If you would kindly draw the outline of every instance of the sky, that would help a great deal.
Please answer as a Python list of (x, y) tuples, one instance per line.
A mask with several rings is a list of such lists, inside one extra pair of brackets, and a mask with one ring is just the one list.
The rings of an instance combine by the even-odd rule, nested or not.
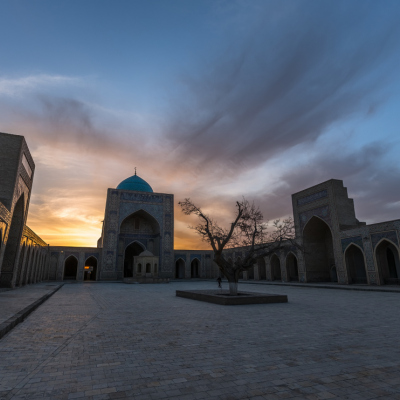
[(208, 249), (189, 227), (197, 220), (182, 214), (177, 202), (189, 197), (222, 225), (230, 223), (235, 211), (235, 202), (244, 196), (257, 204), (268, 221), (292, 215), (291, 194), (332, 178), (342, 180), (355, 204), (357, 219), (370, 223), (400, 218), (400, 23), (400, 1), (336, 0), (305, 1), (301, 0), (141, 0), (119, 1), (89, 0), (49, 1), (11, 0), (0, 2), (0, 132), (24, 135), (36, 164), (34, 182), (27, 224), (50, 245), (95, 246), (101, 234), (107, 188), (115, 188), (121, 181), (137, 172), (157, 193), (173, 193), (175, 197), (175, 249)]

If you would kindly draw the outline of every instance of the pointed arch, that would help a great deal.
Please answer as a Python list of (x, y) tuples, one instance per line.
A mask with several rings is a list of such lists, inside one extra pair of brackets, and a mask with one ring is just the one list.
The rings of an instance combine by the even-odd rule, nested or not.
[[(92, 255), (88, 257), (85, 261), (85, 266), (84, 264), (85, 269), (84, 274), (84, 280), (96, 281), (97, 279), (97, 273), (98, 261), (97, 257)], [(85, 267), (89, 267), (88, 269)]]
[(335, 265), (335, 261), (333, 249), (333, 237), (331, 229), (327, 223), (321, 218), (317, 216), (313, 216), (305, 225), (303, 231), (303, 239), (305, 262), (306, 276), (308, 282), (318, 282), (331, 281), (331, 268)]
[(386, 238), (382, 238), (375, 247), (374, 252), (374, 256), (375, 262), (377, 267), (381, 282), (387, 284), (400, 284), (400, 252), (399, 247), (394, 244), (391, 240)]
[(125, 247), (124, 254), (123, 262), (124, 268), (124, 278), (133, 277), (134, 265), (134, 257), (139, 255), (141, 253), (146, 250), (146, 248), (141, 242), (137, 240), (133, 240), (132, 242)]
[(274, 253), (271, 257), (270, 261), (271, 269), (271, 279), (274, 280), (280, 280), (282, 279), (282, 275), (281, 270), (280, 260), (277, 254)]
[(191, 262), (191, 278), (198, 278), (200, 277), (199, 273), (200, 267), (200, 261), (196, 256)]
[(76, 280), (77, 278), (78, 264), (78, 260), (76, 256), (72, 255), (69, 255), (64, 261), (63, 281), (64, 280)]
[(291, 251), (286, 255), (285, 263), (286, 265), (287, 277), (288, 281), (299, 281), (298, 264), (298, 260), (296, 255)]
[(142, 209), (140, 209), (125, 217), (122, 221), (119, 227), (119, 233), (133, 233), (139, 231), (148, 231), (153, 234), (160, 234), (160, 226), (157, 220), (148, 212)]
[(263, 257), (259, 257), (257, 260), (258, 276), (259, 280), (266, 280), (266, 265), (265, 261)]
[(14, 287), (17, 272), (17, 260), (25, 218), (25, 197), (23, 192), (14, 206), (6, 247), (4, 253), (0, 277), (0, 286), (7, 287)]
[(26, 242), (24, 240), (24, 242), (21, 249), (20, 250), (19, 264), (18, 269), (16, 281), (16, 285), (19, 286), (21, 285), (23, 269), (25, 265), (25, 259), (27, 248)]
[(365, 255), (363, 249), (358, 245), (354, 243), (350, 243), (346, 248), (344, 254), (344, 262), (346, 266), (349, 283), (368, 283)]
[(184, 259), (180, 257), (176, 260), (175, 265), (175, 278), (178, 279), (184, 279), (185, 277), (185, 271), (186, 263)]

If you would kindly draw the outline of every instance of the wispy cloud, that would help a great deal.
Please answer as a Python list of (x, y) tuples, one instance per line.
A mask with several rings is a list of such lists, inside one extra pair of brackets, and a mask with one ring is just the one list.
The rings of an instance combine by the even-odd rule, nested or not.
[(82, 84), (82, 80), (80, 78), (57, 75), (38, 74), (40, 75), (33, 75), (15, 78), (7, 77), (0, 77), (0, 96), (4, 96), (17, 97), (27, 93), (28, 92), (36, 92), (53, 87), (69, 85), (75, 85)]
[[(173, 158), (188, 163), (194, 167), (201, 165), (211, 170), (238, 167), (244, 165), (252, 167), (289, 148), (302, 143), (313, 142), (333, 124), (344, 120), (355, 113), (367, 113), (385, 99), (392, 74), (397, 72), (396, 67), (400, 50), (398, 18), (400, 14), (400, 6), (394, 2), (390, 2), (384, 7), (375, 2), (369, 2), (361, 9), (358, 2), (321, 2), (299, 1), (286, 8), (287, 3), (273, 2), (266, 3), (255, 26), (246, 37), (210, 62), (207, 72), (196, 75), (187, 74), (183, 81), (187, 89), (185, 99), (173, 112), (168, 136), (174, 149)], [(274, 3), (272, 14), (269, 6)]]

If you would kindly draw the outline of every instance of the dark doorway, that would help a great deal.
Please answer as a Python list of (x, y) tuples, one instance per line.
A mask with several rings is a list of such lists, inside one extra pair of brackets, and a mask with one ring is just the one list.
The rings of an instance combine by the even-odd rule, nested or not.
[(350, 245), (347, 249), (345, 255), (347, 271), (350, 285), (352, 283), (367, 284), (367, 275), (365, 265), (364, 257), (363, 253), (360, 248), (354, 245)]
[(181, 279), (185, 278), (185, 264), (184, 260), (180, 258), (176, 261), (175, 272), (175, 278), (177, 279)]
[(124, 277), (128, 278), (129, 277), (133, 277), (134, 257), (137, 256), (145, 250), (145, 248), (141, 246), (138, 242), (133, 242), (126, 247), (124, 255)]
[(275, 253), (271, 258), (271, 276), (272, 280), (281, 280), (281, 270), (280, 261), (277, 255)]
[(297, 258), (296, 257), (293, 253), (289, 253), (286, 259), (287, 277), (289, 282), (290, 281), (299, 281), (298, 266)]
[(77, 258), (71, 255), (65, 260), (64, 267), (64, 275), (63, 279), (66, 280), (76, 280), (77, 278), (78, 261)]
[(192, 260), (191, 265), (191, 278), (199, 278), (199, 260), (196, 258)]
[(97, 277), (97, 259), (93, 256), (92, 256), (87, 259), (85, 263), (84, 278), (85, 281), (96, 281)]
[(318, 282), (331, 281), (331, 277), (330, 270), (331, 266), (335, 264), (334, 258), (332, 236), (329, 226), (324, 221), (314, 215), (306, 225), (303, 232), (303, 239), (305, 255), (305, 259), (306, 277), (308, 282)]
[(384, 239), (376, 248), (376, 258), (381, 279), (385, 284), (400, 284), (400, 266), (399, 253), (396, 247), (390, 242)]
[(4, 254), (0, 278), (0, 286), (5, 287), (13, 287), (14, 274), (16, 274), (16, 259), (20, 244), (24, 220), (24, 195), (21, 196), (15, 205), (8, 237)]

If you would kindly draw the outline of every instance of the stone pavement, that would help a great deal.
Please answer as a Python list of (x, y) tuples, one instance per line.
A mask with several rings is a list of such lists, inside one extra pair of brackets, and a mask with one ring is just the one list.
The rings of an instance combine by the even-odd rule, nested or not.
[(9, 331), (19, 323), (63, 285), (62, 283), (56, 282), (47, 282), (45, 283), (39, 283), (18, 288), (13, 290), (7, 289), (2, 289), (0, 292), (0, 339)]
[(176, 399), (372, 399), (400, 399), (399, 308), (400, 297), (398, 293), (371, 292), (240, 284), (241, 290), (288, 294), (289, 303), (243, 306), (223, 306), (175, 297), (175, 289), (215, 289), (216, 282), (175, 282), (168, 284), (140, 285), (98, 283), (66, 284), (22, 323), (0, 340), (0, 398), (5, 399)]

